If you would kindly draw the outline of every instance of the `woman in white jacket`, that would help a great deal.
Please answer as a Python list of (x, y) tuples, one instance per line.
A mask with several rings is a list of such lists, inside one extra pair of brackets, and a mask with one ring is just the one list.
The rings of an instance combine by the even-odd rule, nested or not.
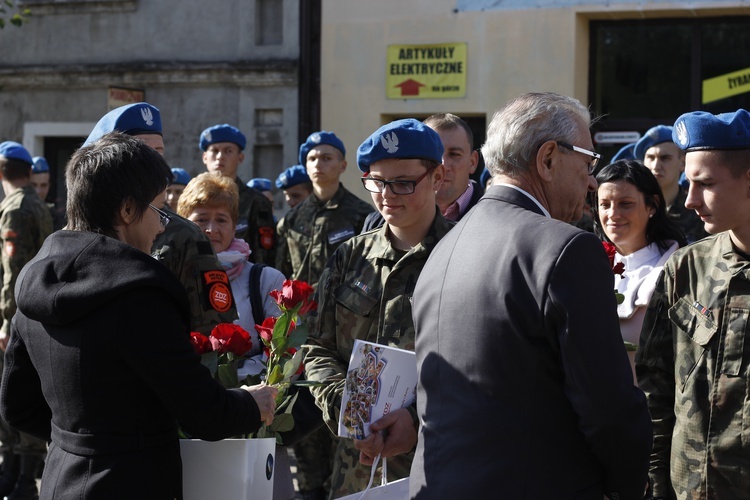
[[(671, 221), (666, 211), (666, 203), (656, 178), (641, 162), (633, 160), (620, 160), (604, 167), (596, 176), (598, 186), (595, 215), (595, 231), (602, 240), (613, 244), (616, 249), (613, 265), (623, 264), (624, 272), (615, 275), (615, 288), (625, 299), (618, 305), (621, 333), (625, 342), (637, 345), (647, 306), (664, 263), (677, 248), (686, 244), (684, 235), (675, 223)], [(634, 362), (635, 350), (628, 351), (635, 382)]]

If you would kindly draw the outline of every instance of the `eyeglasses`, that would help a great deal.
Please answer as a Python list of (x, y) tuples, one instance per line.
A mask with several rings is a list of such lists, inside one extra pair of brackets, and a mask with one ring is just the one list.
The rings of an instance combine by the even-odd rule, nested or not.
[(169, 223), (171, 221), (171, 217), (165, 212), (164, 211), (157, 208), (150, 204), (148, 206), (152, 209), (158, 214), (162, 228), (166, 228), (166, 227)]
[(414, 180), (407, 180), (389, 181), (371, 178), (367, 173), (361, 178), (362, 184), (367, 191), (375, 193), (383, 193), (386, 186), (390, 187), (393, 194), (398, 195), (404, 195), (413, 194), (415, 191), (416, 185), (432, 171), (436, 167), (431, 167), (423, 174), (418, 178)]
[(557, 144), (567, 149), (587, 155), (593, 158), (588, 165), (588, 174), (592, 176), (600, 160), (601, 156), (600, 154), (591, 151), (560, 141), (556, 141)]

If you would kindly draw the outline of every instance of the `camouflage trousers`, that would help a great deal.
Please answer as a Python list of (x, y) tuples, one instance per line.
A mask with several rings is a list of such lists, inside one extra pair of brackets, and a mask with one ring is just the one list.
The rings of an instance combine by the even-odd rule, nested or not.
[(330, 480), (336, 446), (336, 439), (325, 425), (321, 427), (293, 446), (294, 453), (297, 460), (297, 479), (300, 492), (311, 491), (322, 487), (326, 492), (330, 491)]
[[(367, 487), (371, 472), (371, 466), (362, 465), (359, 461), (359, 452), (354, 446), (352, 439), (340, 438), (337, 446), (331, 480), (331, 489), (329, 500), (362, 491)], [(395, 481), (409, 476), (414, 453), (412, 452), (387, 459), (387, 478), (389, 482)], [(373, 481), (374, 486), (379, 485), (382, 472), (382, 460), (376, 471)]]

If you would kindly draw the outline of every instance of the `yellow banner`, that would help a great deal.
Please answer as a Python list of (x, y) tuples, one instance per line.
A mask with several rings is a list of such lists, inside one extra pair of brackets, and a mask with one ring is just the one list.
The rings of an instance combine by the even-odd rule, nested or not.
[(466, 96), (467, 43), (445, 43), (429, 45), (389, 45), (387, 52), (386, 77), (386, 95), (388, 99), (454, 98), (461, 98)]
[(743, 93), (750, 92), (750, 68), (741, 70), (704, 80), (702, 83), (702, 103), (704, 104)]

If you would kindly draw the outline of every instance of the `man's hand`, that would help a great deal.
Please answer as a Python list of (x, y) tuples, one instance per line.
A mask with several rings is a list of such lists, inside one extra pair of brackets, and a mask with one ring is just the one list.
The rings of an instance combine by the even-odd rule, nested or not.
[(0, 350), (5, 351), (9, 340), (9, 336), (5, 333), (0, 331)]
[(263, 384), (251, 386), (242, 386), (242, 388), (251, 393), (260, 411), (261, 419), (266, 425), (270, 425), (273, 421), (276, 404), (275, 400), (278, 393), (278, 389), (274, 387)]
[(363, 440), (354, 440), (355, 449), (360, 450), (360, 462), (365, 465), (371, 465), (379, 453), (382, 459), (409, 452), (413, 449), (417, 441), (417, 430), (411, 415), (407, 409), (402, 408), (391, 412), (369, 426), (372, 434)]

